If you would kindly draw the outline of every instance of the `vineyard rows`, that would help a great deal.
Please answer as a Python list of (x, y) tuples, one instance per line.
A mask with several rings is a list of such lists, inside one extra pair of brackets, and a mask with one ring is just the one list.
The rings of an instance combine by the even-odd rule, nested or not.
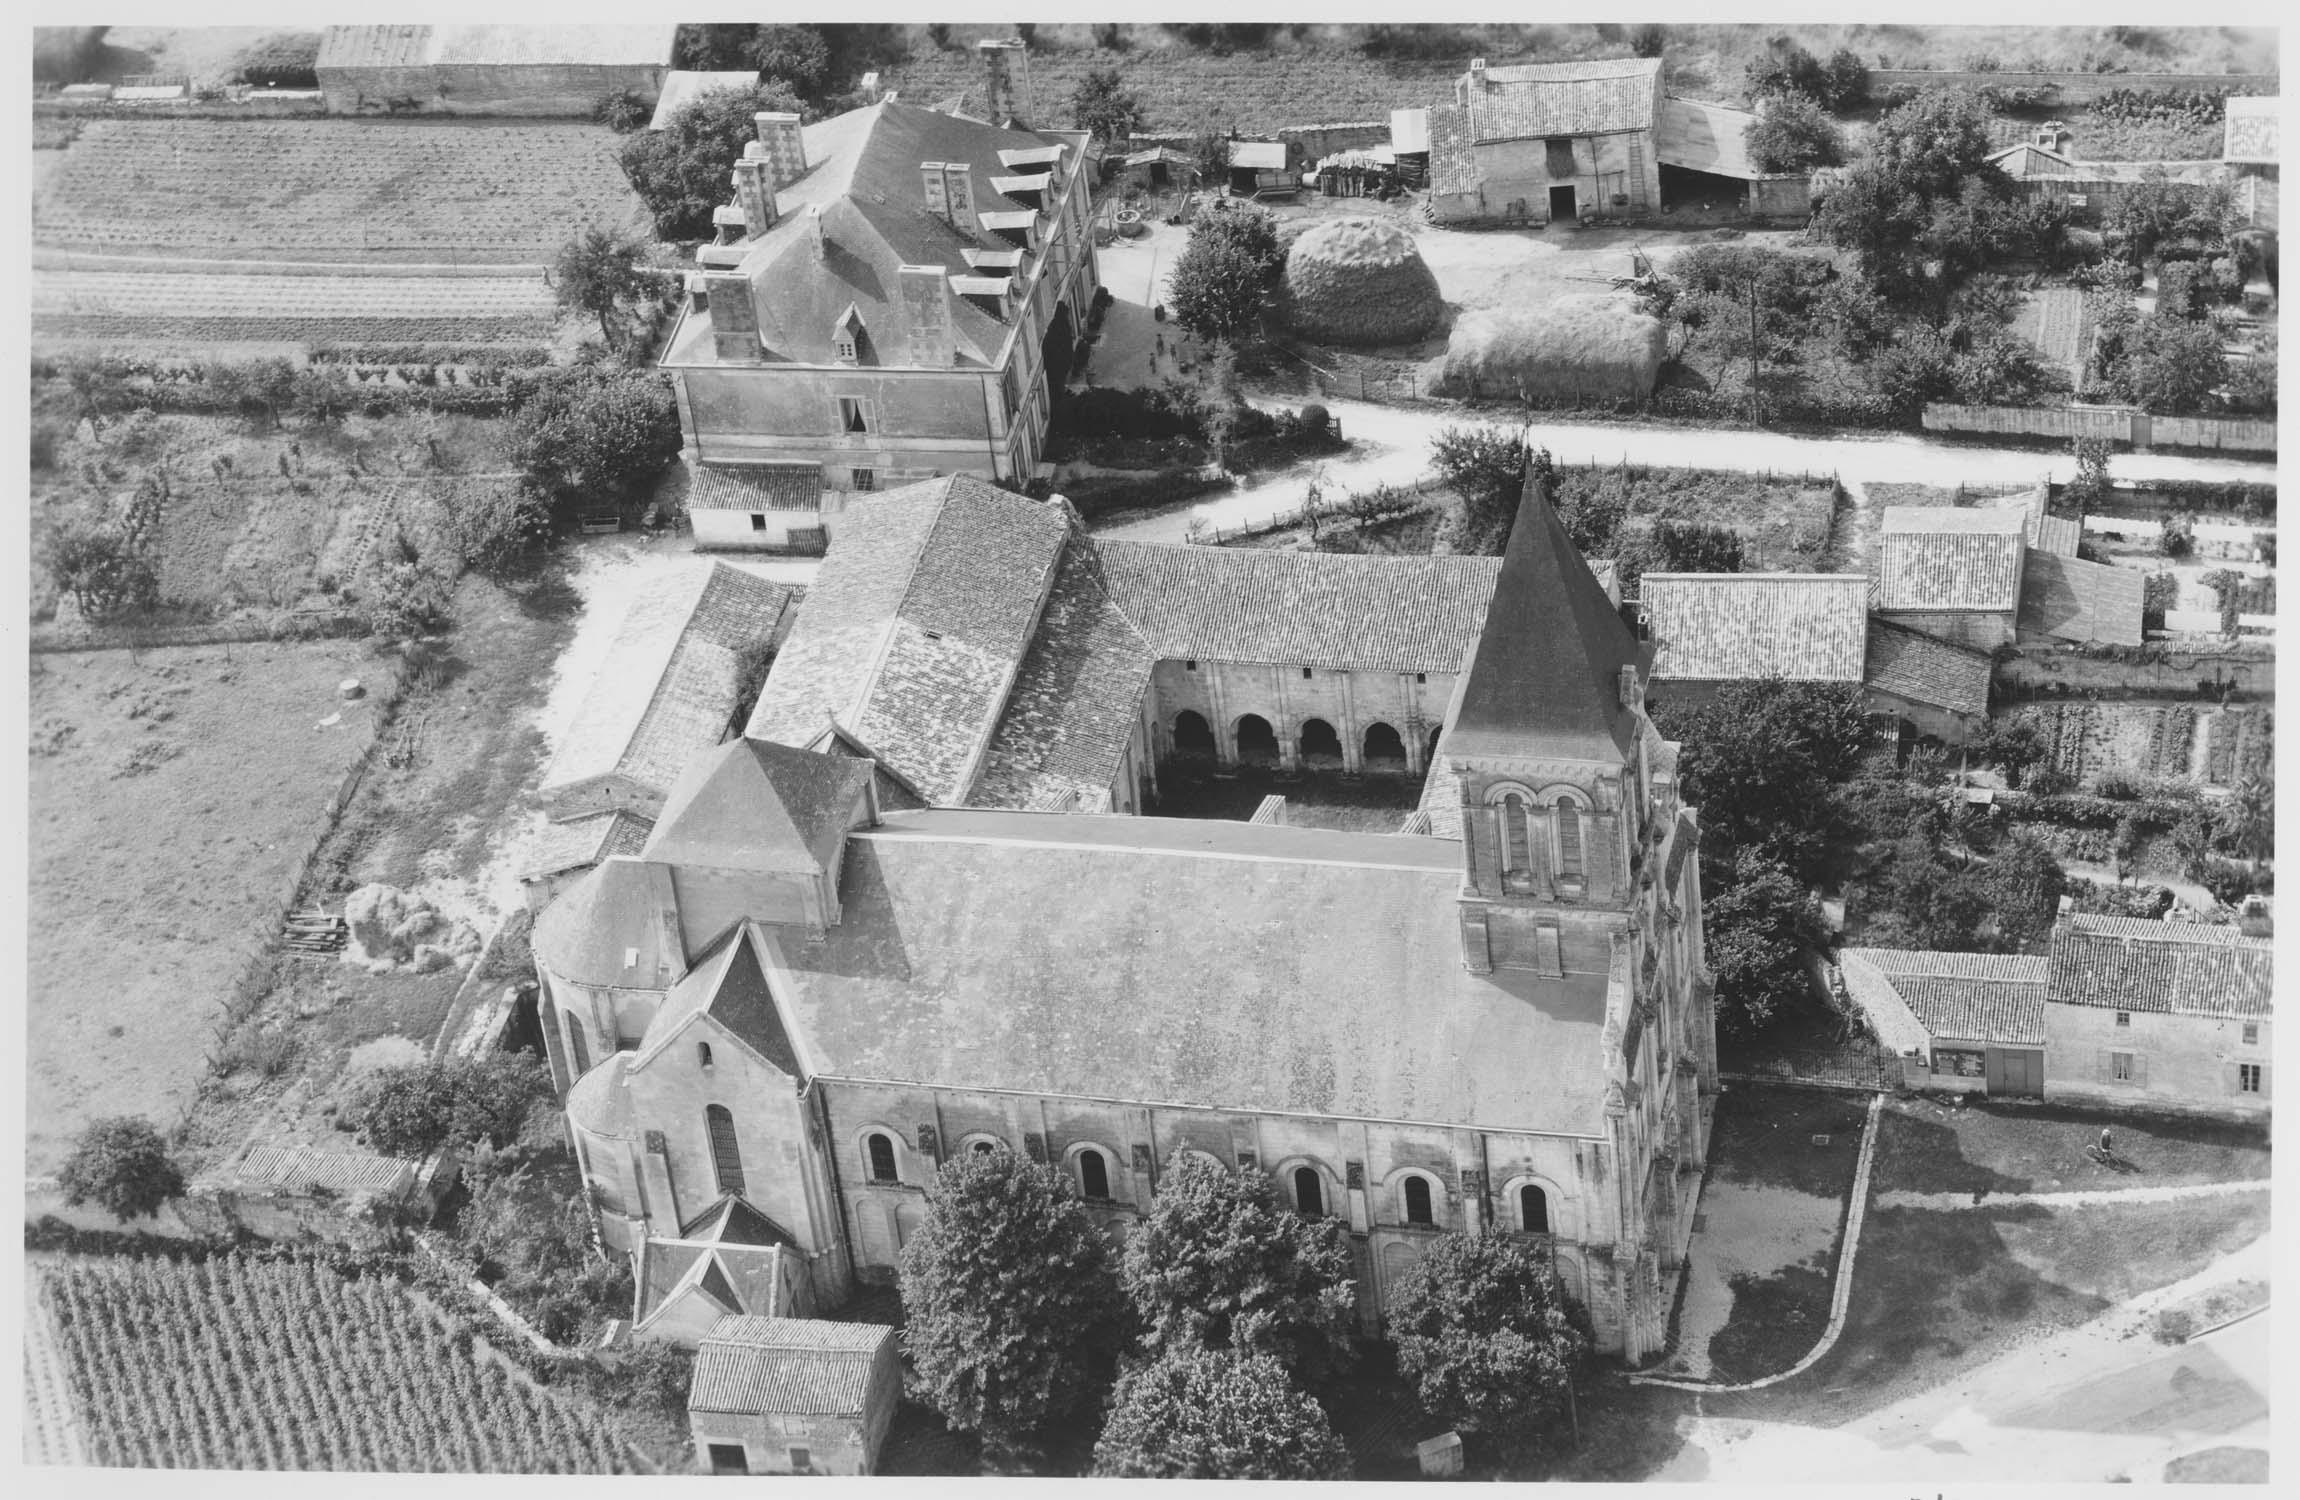
[(554, 330), (549, 320), (529, 317), (442, 319), (430, 318), (314, 317), (310, 318), (92, 315), (34, 315), (33, 331), (46, 339), (149, 343), (159, 342), (316, 344), (405, 343), (531, 347), (548, 341)]
[(533, 1473), (627, 1472), (619, 1445), (593, 1414), (479, 1359), (404, 1288), (386, 1279), (350, 1279), (314, 1260), (253, 1260), (227, 1255), (194, 1262), (158, 1259), (76, 1261), (44, 1270), (45, 1291), (94, 1463), (119, 1467)]
[(2084, 294), (2077, 289), (2062, 287), (2033, 291), (2023, 299), (2011, 330), (2036, 346), (2048, 362), (2080, 375), (2084, 355)]
[(2032, 705), (2019, 711), (2019, 716), (2039, 725), (2047, 744), (2047, 764), (2081, 782), (2108, 771), (2154, 780), (2183, 778), (2190, 774), (2199, 723), (2194, 709), (2183, 706), (2069, 704)]
[(299, 120), (99, 120), (90, 122), (34, 196), (35, 243), (70, 249), (302, 260), (545, 263), (571, 233), (592, 221), (638, 226), (645, 214), (615, 160), (616, 137), (602, 126), (557, 122)]
[(369, 319), (555, 318), (556, 308), (550, 289), (540, 280), (505, 277), (438, 278), (366, 276), (214, 275), (188, 273), (41, 271), (34, 274), (32, 304), (35, 318), (44, 314)]
[(2209, 784), (2233, 788), (2248, 777), (2273, 775), (2273, 713), (2266, 708), (2227, 708), (2206, 718), (2206, 779)]

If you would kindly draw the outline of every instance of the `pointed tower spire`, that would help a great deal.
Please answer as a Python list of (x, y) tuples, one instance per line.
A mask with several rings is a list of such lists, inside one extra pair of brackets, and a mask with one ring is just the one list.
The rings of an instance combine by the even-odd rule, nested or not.
[(1452, 754), (1469, 757), (1548, 757), (1618, 764), (1631, 756), (1638, 730), (1632, 702), (1642, 683), (1650, 654), (1620, 617), (1566, 530), (1530, 461), (1517, 516), (1482, 633), (1469, 668), (1447, 747)]

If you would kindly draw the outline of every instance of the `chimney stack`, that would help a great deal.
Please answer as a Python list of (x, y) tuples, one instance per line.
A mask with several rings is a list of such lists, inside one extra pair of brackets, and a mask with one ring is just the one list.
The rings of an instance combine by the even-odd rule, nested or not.
[(759, 112), (754, 117), (758, 140), (766, 149), (778, 184), (791, 185), (803, 178), (808, 168), (799, 115), (791, 112)]
[(947, 222), (951, 220), (945, 181), (945, 164), (937, 161), (920, 162), (922, 194), (925, 208), (930, 214)]
[(1026, 45), (1018, 39), (980, 41), (977, 46), (983, 60), (987, 95), (986, 117), (990, 124), (1000, 126), (1027, 121), (1032, 109), (1028, 78)]
[(807, 206), (806, 217), (810, 241), (815, 254), (819, 260), (827, 255), (822, 204), (812, 204)]
[(903, 265), (899, 269), (900, 288), (910, 346), (910, 364), (921, 368), (950, 369), (955, 362), (955, 338), (948, 281), (942, 266)]
[(753, 143), (734, 164), (733, 181), (744, 223), (745, 240), (756, 240), (765, 235), (778, 222), (776, 165), (767, 151), (751, 149), (758, 144)]
[(951, 224), (963, 233), (972, 233), (976, 227), (974, 199), (971, 188), (971, 163), (944, 163), (941, 168), (945, 186), (946, 217)]
[(702, 280), (712, 321), (716, 353), (721, 361), (759, 363), (762, 356), (758, 316), (749, 278), (739, 271), (712, 271), (705, 271)]

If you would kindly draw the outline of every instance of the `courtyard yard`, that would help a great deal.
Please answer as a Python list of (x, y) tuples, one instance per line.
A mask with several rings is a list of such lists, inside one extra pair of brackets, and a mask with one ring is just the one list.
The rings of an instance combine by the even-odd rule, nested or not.
[(99, 1115), (144, 1114), (166, 1129), (184, 1112), (199, 1085), (234, 976), (273, 934), (280, 899), (322, 826), (326, 805), (373, 736), (374, 698), (345, 702), (335, 690), (346, 677), (380, 686), (387, 665), (360, 641), (35, 654), (30, 685), (27, 1135), (28, 1172), (52, 1172), (77, 1129)]
[(1158, 768), (1159, 796), (1155, 805), (1144, 810), (1155, 816), (1244, 821), (1251, 818), (1266, 795), (1286, 797), (1284, 821), (1291, 826), (1393, 835), (1419, 802), (1422, 779), (1399, 775), (1370, 775), (1350, 778), (1329, 771), (1294, 775), (1242, 767), (1233, 772), (1217, 772), (1210, 766), (1169, 760)]

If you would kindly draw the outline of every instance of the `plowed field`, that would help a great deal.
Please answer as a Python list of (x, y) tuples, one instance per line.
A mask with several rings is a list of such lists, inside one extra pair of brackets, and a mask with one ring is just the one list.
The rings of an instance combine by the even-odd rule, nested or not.
[(421, 278), (372, 276), (210, 275), (190, 272), (78, 271), (39, 270), (34, 274), (32, 308), (35, 333), (53, 338), (206, 340), (282, 342), (485, 343), (546, 343), (553, 334), (557, 308), (542, 280), (504, 277)]

